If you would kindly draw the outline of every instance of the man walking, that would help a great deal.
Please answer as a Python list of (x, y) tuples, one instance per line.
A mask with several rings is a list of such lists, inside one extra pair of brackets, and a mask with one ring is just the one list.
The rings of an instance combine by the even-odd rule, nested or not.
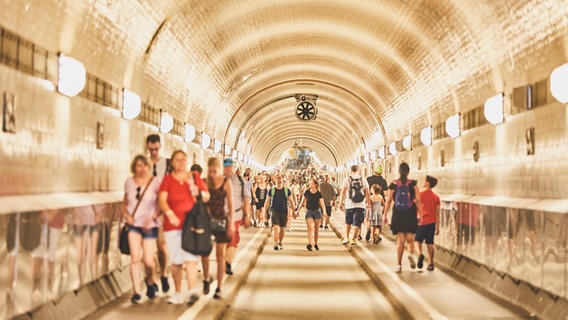
[(322, 225), (323, 229), (328, 230), (329, 228), (329, 219), (331, 215), (332, 211), (332, 201), (334, 201), (337, 195), (335, 187), (329, 183), (329, 175), (325, 175), (324, 181), (320, 185), (320, 191), (322, 195), (324, 202), (326, 210), (323, 214), (323, 221)]
[(367, 181), (360, 176), (360, 169), (358, 165), (352, 165), (350, 174), (348, 178), (344, 180), (339, 201), (341, 209), (345, 209), (345, 216), (346, 232), (342, 243), (346, 244), (350, 242), (352, 246), (356, 244), (355, 238), (350, 238), (351, 225), (353, 225), (354, 236), (358, 234), (360, 228), (365, 216), (365, 209), (371, 207), (371, 198)]
[[(162, 180), (164, 176), (170, 172), (170, 159), (160, 156), (161, 141), (160, 136), (156, 134), (152, 134), (147, 137), (146, 142), (146, 147), (150, 157), (151, 172), (155, 179)], [(167, 293), (169, 290), (169, 286), (167, 273), (168, 259), (168, 252), (163, 230), (162, 224), (160, 221), (157, 240), (157, 255), (160, 268), (160, 277), (162, 288), (162, 292)], [(163, 215), (162, 217), (159, 219), (163, 219)]]
[(283, 176), (278, 172), (274, 177), (277, 186), (272, 187), (269, 192), (265, 204), (265, 211), (272, 210), (272, 217), (274, 244), (274, 251), (283, 250), (282, 241), (285, 234), (285, 230), (288, 220), (288, 204), (290, 204), (294, 212), (296, 209), (296, 204), (291, 192), (283, 183)]

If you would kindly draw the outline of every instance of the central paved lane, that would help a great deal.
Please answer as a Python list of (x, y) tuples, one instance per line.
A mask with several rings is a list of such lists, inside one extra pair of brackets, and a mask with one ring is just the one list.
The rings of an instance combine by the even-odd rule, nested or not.
[(224, 319), (347, 319), (394, 319), (398, 317), (395, 311), (373, 284), (367, 275), (332, 231), (320, 232), (319, 251), (310, 252), (306, 249), (307, 241), (307, 229), (303, 215), (292, 223), (293, 232), (287, 232), (283, 242), (284, 251), (274, 251), (272, 239), (268, 242), (246, 282), (242, 287)]

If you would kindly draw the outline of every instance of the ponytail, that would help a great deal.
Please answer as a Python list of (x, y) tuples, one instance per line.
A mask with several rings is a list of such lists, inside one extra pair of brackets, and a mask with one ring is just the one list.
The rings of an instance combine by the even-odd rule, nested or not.
[(406, 183), (410, 169), (408, 164), (404, 162), (402, 162), (399, 167), (400, 180), (402, 183)]

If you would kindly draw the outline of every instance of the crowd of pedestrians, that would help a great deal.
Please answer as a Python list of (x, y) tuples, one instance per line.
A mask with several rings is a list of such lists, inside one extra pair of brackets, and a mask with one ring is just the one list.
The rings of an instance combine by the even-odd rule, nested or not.
[[(205, 203), (211, 219), (224, 221), (225, 229), (211, 231), (215, 249), (217, 286), (213, 297), (220, 300), (223, 277), (234, 273), (232, 264), (240, 239), (240, 229), (245, 225), (260, 228), (272, 228), (273, 250), (284, 250), (283, 242), (286, 232), (291, 231), (291, 220), (298, 218), (301, 209), (305, 208), (307, 235), (306, 250), (319, 251), (319, 231), (330, 229), (330, 218), (334, 209), (345, 210), (345, 233), (341, 243), (357, 246), (357, 240), (362, 240), (361, 227), (366, 226), (366, 241), (371, 244), (380, 244), (383, 227), (389, 226), (396, 238), (397, 272), (402, 271), (402, 257), (406, 247), (411, 268), (422, 268), (426, 258), (422, 250), (422, 243), (427, 242), (428, 270), (434, 270), (434, 238), (439, 232), (440, 199), (432, 190), (437, 184), (437, 178), (426, 176), (421, 193), (417, 181), (409, 178), (410, 167), (405, 163), (400, 164), (398, 177), (388, 185), (382, 174), (382, 167), (378, 166), (370, 177), (364, 179), (357, 164), (351, 167), (340, 188), (335, 178), (320, 174), (312, 167), (307, 170), (291, 171), (287, 176), (277, 169), (272, 176), (266, 170), (255, 175), (248, 167), (242, 175), (231, 159), (210, 158), (207, 163), (206, 177), (202, 180), (202, 167), (194, 163), (187, 172), (187, 156), (183, 150), (175, 150), (169, 158), (160, 156), (161, 143), (159, 135), (149, 135), (145, 143), (149, 156), (137, 155), (131, 163), (131, 175), (124, 184), (125, 193), (122, 209), (123, 222), (129, 225), (128, 241), (131, 256), (130, 270), (133, 289), (132, 304), (141, 301), (141, 283), (142, 265), (145, 276), (146, 296), (153, 300), (160, 290), (164, 293), (169, 292), (168, 269), (172, 275), (175, 292), (171, 294), (168, 303), (175, 304), (187, 303), (192, 306), (200, 297), (202, 291), (197, 289), (197, 275), (200, 260), (203, 273), (203, 294), (207, 295), (214, 280), (209, 271), (209, 255), (195, 256), (182, 248), (182, 230), (186, 216), (198, 201)], [(182, 276), (185, 271), (188, 291), (182, 289)], [(414, 257), (415, 247), (418, 252), (417, 264)]]

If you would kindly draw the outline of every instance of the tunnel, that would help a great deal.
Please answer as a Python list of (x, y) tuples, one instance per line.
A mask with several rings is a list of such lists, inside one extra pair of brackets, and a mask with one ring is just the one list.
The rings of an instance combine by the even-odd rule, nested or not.
[[(511, 318), (565, 319), (568, 315), (568, 190), (565, 185), (568, 178), (568, 3), (564, 0), (362, 0), (204, 1), (195, 0), (0, 0), (0, 98), (2, 102), (2, 129), (0, 141), (0, 319), (105, 319), (155, 316), (171, 319), (231, 319), (404, 318), (408, 319)], [(379, 245), (363, 240), (341, 244), (347, 213), (334, 205), (329, 231), (320, 231), (322, 251), (306, 252), (306, 215), (293, 219), (289, 248), (275, 253), (272, 247), (273, 229), (242, 226), (235, 276), (229, 276), (220, 302), (204, 294), (197, 307), (168, 307), (166, 294), (132, 307), (131, 257), (119, 251), (126, 180), (133, 176), (131, 165), (137, 155), (150, 156), (147, 136), (159, 137), (159, 156), (169, 159), (177, 149), (186, 154), (187, 166), (200, 165), (206, 178), (209, 158), (215, 158), (252, 180), (247, 186), (254, 197), (253, 176), (282, 175), (288, 188), (303, 173), (334, 179), (338, 201), (356, 166), (362, 178), (379, 172), (389, 184), (398, 181), (401, 164), (407, 164), (420, 192), (428, 176), (438, 178), (434, 191), (439, 197), (439, 232), (435, 239), (436, 260), (434, 272), (410, 270), (405, 255), (401, 274), (393, 271), (398, 236), (385, 225)], [(371, 306), (384, 310), (385, 315), (358, 305), (333, 294), (339, 290), (365, 292)], [(197, 288), (201, 287), (204, 269), (199, 269)], [(341, 275), (356, 270), (350, 282)], [(306, 299), (322, 308), (314, 311)], [(273, 309), (262, 306), (276, 300)]]

